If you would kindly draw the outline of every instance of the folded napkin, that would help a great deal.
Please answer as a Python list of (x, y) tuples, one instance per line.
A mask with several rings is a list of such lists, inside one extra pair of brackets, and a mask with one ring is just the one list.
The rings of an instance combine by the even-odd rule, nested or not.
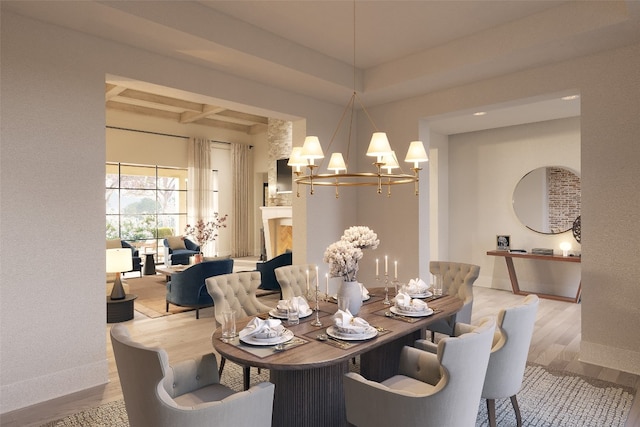
[(296, 306), (298, 307), (298, 311), (300, 315), (303, 315), (310, 312), (310, 307), (306, 299), (302, 296), (297, 296), (292, 299), (292, 303)]
[(402, 311), (407, 312), (425, 312), (428, 308), (427, 303), (421, 300), (417, 299), (412, 299), (408, 294), (403, 292), (399, 292), (395, 298), (395, 304), (396, 308)]
[(366, 288), (362, 283), (359, 283), (361, 287), (362, 293), (362, 299), (363, 301), (369, 298), (369, 292)]
[(334, 314), (333, 319), (334, 325), (338, 332), (344, 334), (362, 334), (366, 332), (371, 326), (363, 319), (358, 317), (354, 317), (348, 310), (343, 311), (339, 310)]
[(249, 322), (246, 327), (239, 332), (239, 336), (241, 339), (251, 337), (257, 339), (265, 339), (274, 338), (280, 336), (284, 333), (285, 329), (280, 319), (271, 319), (263, 320), (256, 317)]
[(417, 278), (415, 279), (411, 279), (407, 285), (406, 284), (405, 291), (409, 294), (414, 294), (412, 295), (421, 294), (425, 294), (430, 286), (421, 279)]

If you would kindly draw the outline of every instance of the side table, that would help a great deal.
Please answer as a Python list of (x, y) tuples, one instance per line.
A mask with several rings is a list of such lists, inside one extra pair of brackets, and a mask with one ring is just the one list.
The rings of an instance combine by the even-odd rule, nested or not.
[(154, 255), (155, 257), (155, 252), (146, 252), (148, 253), (144, 253), (145, 257), (145, 259), (143, 269), (143, 275), (155, 275), (156, 273), (155, 266), (155, 262)]
[(127, 294), (124, 299), (112, 300), (110, 296), (106, 296), (107, 304), (107, 323), (117, 323), (130, 320), (134, 317), (134, 301), (137, 297), (137, 295), (131, 294)]

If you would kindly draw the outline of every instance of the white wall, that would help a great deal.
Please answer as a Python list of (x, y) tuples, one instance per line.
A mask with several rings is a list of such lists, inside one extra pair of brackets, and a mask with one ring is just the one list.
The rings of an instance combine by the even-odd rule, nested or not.
[[(582, 331), (581, 360), (640, 374), (640, 334), (627, 333), (640, 327), (640, 311), (634, 301), (640, 300), (640, 265), (637, 260), (640, 231), (640, 193), (636, 190), (640, 181), (636, 168), (640, 161), (640, 146), (637, 142), (640, 132), (640, 45), (635, 45), (548, 66), (526, 70), (372, 108), (368, 111), (379, 128), (393, 130), (391, 137), (400, 135), (399, 141), (409, 141), (420, 119), (460, 111), (467, 111), (511, 101), (576, 90), (581, 93), (582, 260)], [(401, 239), (396, 237), (398, 224), (421, 236), (429, 233), (428, 227), (418, 222), (416, 211), (418, 203), (409, 197), (394, 197), (395, 207), (382, 206), (378, 210), (389, 217), (387, 222), (372, 212), (378, 207), (367, 201), (358, 207), (358, 220), (375, 226), (378, 233), (389, 237), (394, 251), (406, 253), (415, 250), (411, 244), (405, 246)], [(458, 243), (450, 236), (449, 243), (478, 248), (476, 252), (449, 249), (450, 258), (478, 259), (494, 241), (480, 241), (475, 234)], [(421, 272), (428, 260), (420, 253), (419, 260)], [(465, 226), (450, 220), (449, 230)], [(359, 140), (361, 150), (366, 150), (364, 137)], [(476, 221), (476, 229), (484, 227), (484, 222)], [(409, 267), (414, 271), (419, 267), (417, 261)]]
[[(0, 296), (0, 414), (104, 383), (107, 379), (105, 330), (106, 308), (104, 292), (105, 258), (104, 246), (105, 80), (107, 75), (117, 75), (253, 106), (258, 113), (269, 111), (273, 117), (299, 121), (302, 116), (325, 141), (329, 139), (332, 126), (339, 119), (342, 108), (164, 57), (27, 19), (3, 10), (1, 18), (1, 144), (0, 193), (1, 211), (0, 232), (2, 244), (0, 248), (1, 275)], [(320, 263), (326, 234), (338, 234), (343, 231), (333, 224), (333, 206), (320, 197), (313, 200), (294, 223), (302, 230), (319, 218), (331, 220), (294, 236), (294, 251)], [(34, 246), (51, 249), (44, 254), (33, 250)]]
[[(486, 251), (496, 249), (496, 235), (511, 235), (511, 247), (529, 250), (540, 247), (553, 249), (558, 252), (560, 242), (569, 240), (578, 251), (580, 247), (570, 232), (553, 235), (546, 235), (534, 232), (524, 226), (516, 216), (512, 206), (513, 191), (521, 178), (533, 169), (545, 166), (562, 166), (580, 172), (580, 118), (571, 118), (449, 136), (449, 259), (481, 265), (477, 285), (507, 289), (511, 288), (504, 258), (486, 256)], [(580, 279), (580, 265), (572, 263), (552, 263), (540, 261), (514, 260), (521, 289), (567, 296), (575, 296)]]

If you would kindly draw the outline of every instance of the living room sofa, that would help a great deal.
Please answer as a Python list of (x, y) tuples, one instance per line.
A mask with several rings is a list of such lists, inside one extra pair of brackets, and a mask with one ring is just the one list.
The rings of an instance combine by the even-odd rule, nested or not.
[(171, 257), (171, 265), (189, 265), (189, 257), (200, 253), (200, 246), (187, 238), (180, 236), (170, 236), (163, 240), (164, 245), (168, 253)]
[(280, 285), (277, 280), (274, 272), (276, 268), (288, 265), (292, 265), (292, 252), (288, 251), (264, 262), (258, 262), (255, 269), (261, 273), (261, 283), (258, 289), (267, 290), (278, 290), (282, 296), (282, 294)]
[(191, 307), (196, 309), (196, 319), (199, 319), (199, 308), (209, 307), (214, 305), (213, 301), (207, 290), (205, 283), (205, 279), (213, 276), (232, 273), (233, 267), (233, 259), (222, 259), (224, 260), (208, 261), (202, 262), (191, 266), (180, 272), (176, 272), (171, 275), (171, 279), (166, 285), (166, 310), (169, 311), (169, 304), (185, 307)]

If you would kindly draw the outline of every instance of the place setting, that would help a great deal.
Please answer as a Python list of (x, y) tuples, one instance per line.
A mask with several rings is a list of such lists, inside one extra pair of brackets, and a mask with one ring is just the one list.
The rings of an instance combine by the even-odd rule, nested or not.
[(298, 319), (308, 318), (313, 312), (306, 299), (302, 295), (288, 300), (279, 300), (276, 307), (269, 311), (269, 316), (276, 319), (289, 320), (292, 313), (295, 317), (296, 312)]
[(232, 344), (259, 357), (265, 357), (277, 352), (296, 347), (309, 342), (302, 338), (296, 337), (292, 331), (284, 326), (281, 319), (261, 319), (255, 316), (243, 329), (238, 332), (238, 341), (228, 341)]
[[(324, 333), (317, 334), (315, 339), (326, 342), (326, 343), (343, 349), (347, 349), (361, 342), (372, 339), (382, 334), (390, 332), (389, 330), (371, 325), (363, 318), (352, 315), (348, 308), (339, 309), (332, 317), (333, 324), (327, 327)], [(343, 304), (342, 298), (340, 298), (340, 305)]]

